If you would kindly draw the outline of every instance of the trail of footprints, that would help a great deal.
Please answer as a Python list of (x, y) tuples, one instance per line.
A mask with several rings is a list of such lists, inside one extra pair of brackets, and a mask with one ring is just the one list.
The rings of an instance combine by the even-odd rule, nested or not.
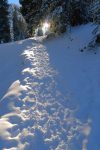
[[(15, 107), (15, 116), (9, 116), (9, 118), (10, 122), (15, 125), (8, 131), (11, 135), (11, 143), (8, 142), (7, 144), (10, 145), (10, 150), (65, 150), (81, 150), (82, 146), (82, 141), (85, 137), (84, 133), (82, 132), (83, 128), (87, 125), (86, 123), (82, 124), (78, 119), (74, 117), (74, 112), (71, 108), (67, 107), (62, 104), (63, 99), (65, 99), (63, 95), (60, 91), (57, 90), (56, 81), (57, 72), (50, 66), (50, 63), (49, 56), (45, 48), (42, 44), (36, 43), (35, 43), (31, 49), (27, 49), (23, 54), (23, 56), (25, 60), (24, 65), (25, 63), (25, 67), (22, 73), (23, 78), (22, 83), (22, 85), (26, 86), (27, 90), (28, 91), (23, 91), (22, 95), (17, 99), (17, 103)], [(80, 148), (78, 149), (74, 144), (78, 143), (76, 142), (80, 142)], [(66, 98), (66, 104), (67, 102), (67, 96)], [(15, 145), (14, 147), (12, 146)]]

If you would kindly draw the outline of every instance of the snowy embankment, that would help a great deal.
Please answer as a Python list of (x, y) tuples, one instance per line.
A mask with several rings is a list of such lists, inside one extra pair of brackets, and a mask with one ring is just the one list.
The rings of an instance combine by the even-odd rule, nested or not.
[[(42, 42), (38, 39), (30, 39), (0, 46), (0, 106), (0, 150), (93, 150), (99, 150), (100, 146), (100, 129), (99, 131), (100, 124), (100, 120), (99, 116), (100, 112), (99, 108), (100, 104), (100, 58), (99, 46), (96, 54), (92, 51), (87, 51), (86, 48), (88, 44), (92, 38), (92, 32), (95, 27), (91, 24), (80, 26), (72, 29), (71, 34), (66, 34), (61, 37), (54, 39)], [(86, 49), (83, 53), (79, 51), (82, 49)]]

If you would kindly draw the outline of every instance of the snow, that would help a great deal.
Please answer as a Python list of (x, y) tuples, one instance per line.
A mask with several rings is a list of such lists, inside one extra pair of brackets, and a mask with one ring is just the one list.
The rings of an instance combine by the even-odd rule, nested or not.
[[(75, 27), (71, 29), (71, 33), (67, 33), (60, 36), (54, 39), (50, 39), (44, 40), (44, 37), (34, 38), (24, 40), (13, 43), (0, 45), (0, 105), (0, 150), (60, 150), (99, 150), (100, 146), (100, 129), (99, 131), (100, 124), (100, 120), (99, 116), (100, 112), (99, 105), (100, 107), (100, 91), (100, 47), (96, 47), (94, 51), (90, 50), (88, 51), (87, 47), (93, 37), (92, 32), (96, 26), (92, 24), (88, 24)], [(82, 53), (81, 50), (85, 50)]]

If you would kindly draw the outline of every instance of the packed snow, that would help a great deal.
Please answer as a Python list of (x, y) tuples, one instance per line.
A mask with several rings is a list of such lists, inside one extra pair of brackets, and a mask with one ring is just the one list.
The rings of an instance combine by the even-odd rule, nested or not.
[(8, 44), (1, 44), (0, 47), (0, 113), (0, 150), (100, 150), (100, 116), (100, 69), (100, 47), (98, 46), (91, 50), (88, 50), (88, 45), (93, 37), (92, 33), (96, 26), (92, 24), (86, 24), (88, 25), (83, 25), (72, 28), (70, 33), (67, 33), (55, 38), (51, 39), (44, 39), (44, 37), (40, 37), (28, 39)]

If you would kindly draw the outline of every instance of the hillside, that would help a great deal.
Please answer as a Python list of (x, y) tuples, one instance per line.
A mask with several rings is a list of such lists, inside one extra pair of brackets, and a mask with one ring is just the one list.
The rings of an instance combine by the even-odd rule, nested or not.
[[(97, 47), (94, 51), (86, 49), (87, 46), (93, 37), (92, 32), (95, 27), (93, 24), (86, 24), (88, 25), (83, 25), (72, 28), (70, 34), (66, 33), (57, 38), (51, 39), (43, 40), (43, 37), (33, 38), (8, 44), (1, 44), (0, 47), (0, 150), (100, 150), (100, 129), (99, 131), (100, 123), (100, 116), (99, 118), (100, 111), (99, 107), (100, 105), (100, 47)], [(85, 50), (82, 52), (83, 48)]]

